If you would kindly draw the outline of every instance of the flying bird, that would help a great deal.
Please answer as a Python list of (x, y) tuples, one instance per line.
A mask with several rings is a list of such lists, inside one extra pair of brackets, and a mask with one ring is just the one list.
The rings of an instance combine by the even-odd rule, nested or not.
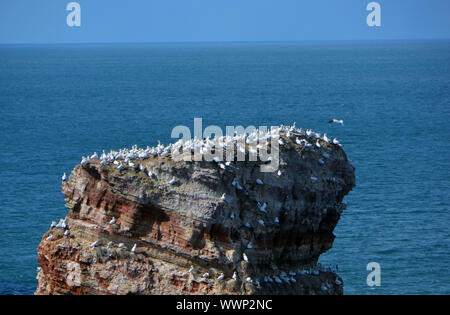
[(339, 124), (343, 126), (344, 124), (343, 120), (339, 120), (334, 118), (332, 119), (329, 121), (327, 122), (331, 124), (334, 123), (335, 123)]

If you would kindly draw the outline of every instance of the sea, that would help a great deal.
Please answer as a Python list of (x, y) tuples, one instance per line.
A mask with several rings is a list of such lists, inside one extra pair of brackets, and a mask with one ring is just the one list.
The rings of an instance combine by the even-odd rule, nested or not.
[[(204, 126), (266, 126), (293, 124), (338, 138), (356, 170), (356, 186), (344, 199), (347, 206), (334, 232), (336, 236), (333, 248), (321, 256), (320, 261), (326, 265), (338, 265), (346, 294), (450, 294), (450, 40), (425, 41), (343, 41), (131, 44), (0, 45), (0, 294), (33, 294), (37, 284), (37, 247), (51, 223), (67, 214), (61, 189), (62, 172), (69, 173), (84, 155), (137, 145), (143, 147), (172, 142), (171, 132), (174, 127), (182, 125), (193, 129), (194, 118), (202, 118)], [(379, 282), (374, 285), (369, 262), (379, 264)], [(344, 125), (328, 124), (331, 118), (344, 119)]]

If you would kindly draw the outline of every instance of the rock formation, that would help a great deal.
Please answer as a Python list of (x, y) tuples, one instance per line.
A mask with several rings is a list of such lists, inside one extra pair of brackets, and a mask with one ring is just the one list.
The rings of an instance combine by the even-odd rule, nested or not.
[[(261, 161), (232, 162), (224, 168), (213, 162), (185, 162), (166, 156), (152, 155), (136, 160), (136, 166), (119, 169), (113, 163), (105, 164), (98, 157), (76, 166), (67, 181), (63, 181), (62, 191), (66, 196), (67, 217), (44, 234), (38, 249), (39, 268), (37, 294), (292, 294), (343, 294), (343, 280), (331, 269), (317, 267), (319, 255), (331, 248), (334, 238), (333, 231), (345, 206), (342, 200), (355, 184), (354, 169), (349, 163), (341, 146), (325, 139), (295, 131), (291, 133), (281, 132), (280, 172), (260, 172)], [(301, 139), (313, 144), (307, 146), (298, 143)]]

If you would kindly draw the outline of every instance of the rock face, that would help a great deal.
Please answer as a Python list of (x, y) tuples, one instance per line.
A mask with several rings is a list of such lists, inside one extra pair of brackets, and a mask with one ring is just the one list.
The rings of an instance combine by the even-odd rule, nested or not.
[[(345, 206), (342, 200), (355, 184), (354, 170), (341, 147), (330, 142), (300, 134), (287, 135), (283, 132), (280, 137), (284, 143), (280, 148), (280, 172), (262, 173), (259, 167), (262, 162), (233, 162), (224, 169), (214, 162), (193, 162), (177, 161), (168, 156), (151, 156), (137, 160), (135, 168), (126, 167), (120, 170), (112, 164), (101, 165), (97, 158), (74, 168), (68, 181), (64, 181), (62, 191), (67, 196), (66, 205), (69, 211), (62, 225), (50, 229), (43, 237), (38, 249), (39, 273), (36, 294), (343, 294), (342, 279), (331, 269), (317, 268), (319, 255), (331, 248), (334, 238), (333, 231)], [(298, 139), (321, 144), (307, 147), (298, 144)]]

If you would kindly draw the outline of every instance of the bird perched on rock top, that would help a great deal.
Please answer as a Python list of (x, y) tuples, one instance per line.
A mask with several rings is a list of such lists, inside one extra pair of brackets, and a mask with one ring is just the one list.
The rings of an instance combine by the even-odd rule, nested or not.
[(110, 220), (109, 225), (111, 225), (115, 224), (116, 220), (114, 217)]
[(221, 200), (225, 201), (226, 199), (226, 194), (225, 193), (221, 196)]
[(69, 230), (67, 230), (64, 232), (64, 236), (68, 236), (70, 234)]
[(177, 181), (175, 177), (174, 176), (170, 182), (169, 180), (169, 184), (171, 185), (174, 185)]
[(135, 253), (136, 252), (137, 244), (134, 244), (134, 245), (131, 250), (132, 253)]
[(329, 121), (327, 122), (331, 124), (334, 123), (335, 123), (339, 124), (343, 126), (344, 124), (343, 120), (339, 120), (334, 118), (332, 119)]
[(237, 279), (237, 275), (236, 272), (234, 272), (232, 277), (235, 281)]
[(246, 262), (248, 262), (248, 258), (246, 254), (244, 252), (243, 255), (243, 260)]
[(209, 277), (209, 273), (207, 273), (203, 274), (204, 279), (205, 278), (208, 278)]
[(224, 275), (222, 272), (217, 279), (220, 280), (224, 279)]
[(64, 172), (62, 177), (62, 181), (65, 182), (67, 179), (66, 173)]
[(90, 245), (90, 247), (94, 247), (98, 246), (99, 242), (99, 240), (98, 240), (94, 242)]
[(256, 183), (260, 185), (263, 185), (264, 184), (262, 180), (260, 179), (256, 179)]
[(191, 265), (190, 270), (189, 268), (189, 273), (192, 273), (194, 270), (194, 266)]
[(47, 237), (46, 240), (49, 241), (53, 240), (53, 235), (51, 235)]
[(118, 246), (118, 248), (124, 248), (125, 247), (124, 243), (120, 243)]
[(274, 220), (274, 221), (277, 225), (279, 222), (279, 220), (277, 216)]

